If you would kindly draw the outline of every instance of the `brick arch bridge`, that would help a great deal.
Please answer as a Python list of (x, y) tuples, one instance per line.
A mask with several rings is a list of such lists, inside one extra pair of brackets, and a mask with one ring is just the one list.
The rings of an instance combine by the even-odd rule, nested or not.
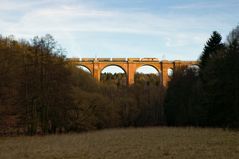
[(162, 80), (162, 84), (166, 87), (170, 78), (168, 75), (168, 69), (173, 69), (173, 70), (178, 67), (195, 65), (199, 65), (197, 61), (169, 61), (165, 60), (161, 61), (159, 59), (155, 58), (68, 58), (68, 61), (77, 66), (83, 66), (87, 68), (91, 73), (94, 78), (99, 81), (100, 81), (100, 76), (103, 69), (109, 66), (117, 66), (121, 68), (126, 74), (127, 78), (127, 83), (130, 85), (134, 83), (134, 77), (137, 69), (143, 66), (151, 66), (155, 68), (159, 73), (160, 79)]

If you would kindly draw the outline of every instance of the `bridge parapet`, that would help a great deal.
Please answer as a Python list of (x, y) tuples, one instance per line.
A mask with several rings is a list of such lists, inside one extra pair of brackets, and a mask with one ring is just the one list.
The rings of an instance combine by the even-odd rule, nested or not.
[(140, 58), (127, 58), (127, 61), (130, 62), (136, 62), (140, 61)]
[(161, 61), (157, 58), (141, 58), (140, 61), (144, 61), (151, 62), (156, 61), (154, 62), (159, 61)]
[(128, 61), (127, 58), (112, 58), (112, 61), (120, 62), (124, 62)]
[(81, 61), (86, 62), (92, 62), (96, 59), (94, 58), (81, 58)]
[(67, 58), (68, 61), (76, 62), (80, 61), (81, 62), (158, 62), (166, 64), (172, 64), (172, 63), (177, 64), (181, 64), (190, 65), (188, 64), (194, 65), (198, 65), (198, 61), (185, 61), (177, 60), (171, 61), (165, 60), (161, 60), (158, 58)]
[(112, 61), (112, 59), (110, 58), (97, 58), (98, 61), (103, 62)]

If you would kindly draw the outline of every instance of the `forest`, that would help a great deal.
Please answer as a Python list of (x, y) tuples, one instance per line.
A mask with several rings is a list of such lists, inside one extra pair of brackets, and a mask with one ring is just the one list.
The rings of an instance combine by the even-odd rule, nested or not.
[(37, 36), (29, 41), (23, 39), (17, 40), (11, 36), (6, 37), (0, 36), (0, 135), (18, 135), (22, 134), (26, 135), (80, 132), (110, 128), (121, 127), (171, 126), (219, 127), (228, 128), (239, 128), (239, 26), (236, 26), (228, 35), (224, 43), (222, 37), (218, 32), (214, 31), (206, 43), (199, 58), (199, 68), (180, 68), (174, 71), (167, 88), (163, 87), (157, 75), (153, 74), (136, 74), (135, 79), (135, 84), (127, 87), (125, 74), (114, 74), (106, 73), (101, 75), (101, 82), (97, 82), (87, 73), (76, 67), (67, 60), (65, 50), (61, 48), (51, 35), (48, 34), (42, 37)]

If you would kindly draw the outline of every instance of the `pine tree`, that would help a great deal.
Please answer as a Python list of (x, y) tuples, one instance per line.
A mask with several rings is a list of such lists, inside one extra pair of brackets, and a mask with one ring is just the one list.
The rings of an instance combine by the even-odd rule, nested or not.
[(210, 38), (207, 42), (205, 46), (201, 56), (200, 57), (200, 63), (199, 63), (201, 71), (200, 72), (201, 76), (204, 69), (207, 64), (208, 60), (210, 59), (217, 54), (217, 51), (221, 49), (223, 46), (223, 44), (221, 42), (222, 38), (220, 34), (216, 31), (214, 31)]

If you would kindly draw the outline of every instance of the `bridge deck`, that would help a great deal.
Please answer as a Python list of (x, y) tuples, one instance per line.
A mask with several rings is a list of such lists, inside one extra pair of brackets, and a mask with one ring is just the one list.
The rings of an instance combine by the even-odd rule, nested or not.
[(122, 63), (126, 62), (124, 63), (131, 62), (140, 62), (147, 63), (145, 62), (153, 63), (151, 62), (156, 63), (182, 63), (187, 64), (198, 65), (198, 61), (185, 61), (177, 60), (171, 61), (165, 60), (161, 60), (157, 58), (69, 58), (66, 60), (73, 62), (80, 62), (82, 63), (93, 62), (91, 63), (96, 62), (104, 62), (108, 63), (107, 62), (111, 63), (113, 62), (118, 63), (118, 62)]

